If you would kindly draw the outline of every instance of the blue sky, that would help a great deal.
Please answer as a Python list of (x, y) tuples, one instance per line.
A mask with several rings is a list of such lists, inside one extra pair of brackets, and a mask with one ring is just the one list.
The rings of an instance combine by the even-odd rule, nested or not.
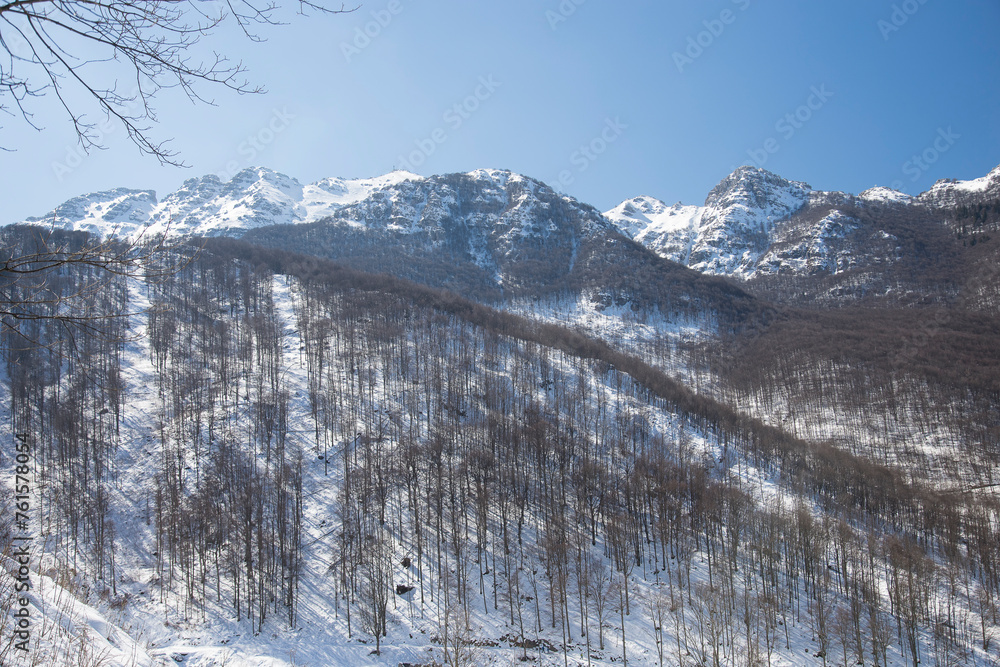
[(121, 127), (107, 132), (108, 149), (80, 158), (70, 127), (48, 98), (33, 107), (45, 132), (33, 132), (16, 118), (0, 117), (0, 145), (15, 151), (0, 153), (2, 223), (45, 212), (74, 195), (121, 186), (154, 189), (162, 197), (191, 177), (262, 164), (308, 182), (328, 176), (365, 177), (406, 166), (423, 175), (495, 167), (525, 173), (604, 210), (641, 193), (671, 202), (700, 203), (715, 184), (740, 164), (754, 164), (821, 189), (859, 192), (878, 183), (918, 194), (939, 178), (976, 178), (1000, 164), (1000, 0), (842, 0), (834, 1), (744, 0), (611, 2), (607, 0), (373, 0), (348, 15), (300, 17), (287, 12), (288, 25), (262, 30), (266, 43), (251, 43), (230, 28), (206, 43), (247, 65), (251, 80), (268, 88), (267, 95), (236, 95), (224, 89), (201, 89), (216, 105), (193, 105), (173, 90), (158, 98), (154, 138), (169, 139), (189, 168), (164, 167), (129, 144)]

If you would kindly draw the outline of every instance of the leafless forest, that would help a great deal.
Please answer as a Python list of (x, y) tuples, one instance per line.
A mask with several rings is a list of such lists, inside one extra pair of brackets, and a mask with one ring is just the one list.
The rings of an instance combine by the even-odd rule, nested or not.
[[(913, 665), (996, 665), (1000, 567), (997, 320), (976, 311), (949, 311), (916, 343), (928, 311), (891, 312), (878, 322), (859, 310), (781, 312), (751, 331), (728, 330), (692, 346), (656, 340), (621, 346), (571, 329), (502, 312), (448, 292), (232, 241), (208, 242), (182, 270), (145, 281), (121, 278), (86, 296), (100, 317), (85, 336), (51, 319), (7, 320), (2, 334), (13, 430), (36, 438), (40, 533), (52, 577), (119, 606), (135, 604), (137, 572), (147, 572), (148, 596), (195, 620), (223, 610), (261, 632), (294, 627), (322, 611), (376, 649), (392, 638), (392, 611), (406, 604), (438, 619), (438, 643), (448, 664), (475, 664), (475, 648), (506, 641), (525, 656), (586, 644), (587, 652), (626, 648), (637, 623), (653, 634), (657, 664), (768, 664), (790, 653), (790, 632), (805, 632), (816, 663), (889, 665), (894, 655)], [(941, 426), (954, 438), (945, 457), (918, 451), (896, 435)], [(129, 386), (127, 351), (145, 336), (150, 386)], [(833, 411), (857, 422), (856, 438), (825, 434), (818, 421)], [(68, 268), (46, 286), (52, 291), (76, 292), (87, 276)], [(680, 365), (711, 379), (696, 393), (670, 371)], [(131, 404), (145, 396), (156, 409), (145, 423), (136, 423)], [(141, 457), (142, 481), (123, 477), (125, 453)], [(332, 590), (323, 610), (302, 591), (319, 586)], [(291, 306), (274, 296), (278, 285), (294, 296)], [(479, 630), (485, 618), (503, 637)], [(286, 350), (290, 330), (301, 344)]]

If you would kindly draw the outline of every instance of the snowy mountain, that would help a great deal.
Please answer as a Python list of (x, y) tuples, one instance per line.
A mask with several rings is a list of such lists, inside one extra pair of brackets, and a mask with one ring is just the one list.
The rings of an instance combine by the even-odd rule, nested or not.
[(103, 236), (110, 234), (130, 235), (147, 225), (158, 205), (155, 192), (151, 190), (135, 190), (122, 188), (75, 197), (62, 204), (49, 214), (29, 218), (24, 222), (92, 233)]
[(775, 222), (787, 218), (807, 202), (812, 191), (807, 184), (784, 179), (760, 168), (741, 167), (718, 184), (710, 193), (702, 207), (677, 205), (670, 207), (651, 197), (642, 197), (625, 202), (606, 214), (622, 231), (662, 256), (705, 273), (745, 278), (752, 276), (758, 262), (769, 246), (775, 229)]
[(620, 228), (625, 235), (654, 250), (661, 256), (686, 265), (690, 258), (691, 250), (705, 209), (701, 207), (684, 205), (680, 203), (670, 206), (652, 197), (640, 196), (624, 202), (614, 209), (605, 213), (606, 217)]
[(718, 184), (708, 195), (698, 232), (687, 264), (706, 273), (736, 276), (748, 275), (768, 245), (774, 230), (776, 221), (787, 217), (802, 207), (808, 199), (811, 189), (807, 184), (787, 180), (758, 168), (742, 167)]
[[(476, 280), (503, 290), (530, 280), (556, 283), (572, 270), (582, 241), (615, 231), (596, 209), (560, 195), (543, 183), (509, 171), (487, 170), (425, 178), (401, 171), (362, 181), (329, 178), (304, 186), (291, 177), (263, 168), (244, 169), (225, 184), (215, 174), (187, 180), (181, 188), (158, 201), (154, 192), (119, 189), (78, 197), (60, 206), (51, 215), (29, 218), (26, 222), (107, 235), (166, 234), (174, 236), (244, 236), (253, 231), (257, 242), (334, 257), (372, 262), (387, 271), (405, 255), (423, 271), (440, 272), (440, 267), (429, 267), (427, 263), (446, 262), (477, 274)], [(374, 255), (392, 255), (390, 265)]]
[(631, 304), (637, 308), (679, 311), (725, 319), (748, 317), (758, 306), (750, 295), (735, 285), (699, 273), (658, 257), (655, 253), (624, 236), (595, 208), (558, 193), (541, 181), (503, 170), (481, 170), (430, 177), (387, 186), (313, 224), (264, 227), (248, 231), (242, 239), (255, 244), (328, 258), (363, 271), (385, 273), (435, 287), (445, 288), (490, 304), (560, 294), (587, 299), (607, 306)]
[[(686, 275), (679, 293), (671, 281), (681, 275), (673, 264), (657, 264), (640, 248), (703, 275), (733, 278), (760, 295), (781, 301), (864, 301), (882, 297), (901, 302), (954, 299), (968, 289), (966, 283), (993, 261), (992, 246), (983, 246), (1000, 223), (1000, 167), (983, 177), (969, 181), (942, 180), (917, 198), (878, 185), (859, 194), (819, 191), (759, 168), (741, 166), (712, 189), (702, 206), (670, 205), (647, 195), (630, 199), (604, 214), (533, 179), (510, 171), (483, 169), (467, 173), (423, 177), (399, 171), (375, 178), (355, 180), (328, 178), (306, 186), (289, 176), (263, 168), (246, 169), (224, 184), (215, 174), (191, 179), (159, 201), (153, 191), (120, 189), (77, 197), (29, 223), (93, 232), (100, 235), (149, 233), (240, 237), (275, 248), (319, 255), (368, 270), (384, 272), (493, 301), (507, 296), (584, 290), (607, 302), (625, 303), (645, 291), (644, 304), (667, 305), (656, 293), (692, 303), (707, 302)], [(636, 241), (637, 248), (624, 243), (622, 237)]]
[(987, 175), (976, 179), (961, 181), (954, 179), (943, 179), (938, 181), (927, 191), (919, 195), (918, 200), (923, 204), (936, 207), (958, 206), (963, 204), (978, 203), (988, 199), (1000, 199), (1000, 165)]
[(873, 204), (893, 205), (898, 204), (908, 204), (913, 203), (914, 199), (912, 196), (883, 186), (876, 186), (864, 191), (859, 195), (860, 199), (868, 203)]
[(322, 221), (302, 226), (284, 226), (256, 229), (244, 236), (247, 241), (338, 259), (367, 270), (383, 271), (425, 282), (456, 287), (462, 282), (502, 291), (541, 285), (556, 286), (575, 270), (581, 248), (590, 241), (616, 232), (596, 209), (559, 194), (541, 182), (508, 171), (480, 170), (464, 174), (452, 174), (396, 183), (377, 190), (365, 198), (338, 209)]
[[(1000, 166), (984, 177), (968, 181), (942, 180), (917, 198), (879, 185), (858, 194), (817, 191), (804, 183), (787, 180), (761, 169), (742, 166), (713, 189), (702, 206), (667, 205), (649, 196), (628, 200), (604, 214), (625, 234), (664, 257), (704, 273), (736, 278), (757, 291), (762, 286), (770, 298), (864, 300), (880, 294), (899, 300), (952, 298), (963, 290), (963, 280), (981, 270), (982, 248), (971, 258), (967, 247), (989, 239), (988, 233), (996, 228), (1000, 203)], [(784, 291), (773, 291), (778, 280)]]
[(380, 272), (447, 289), (493, 304), (508, 299), (567, 292), (607, 305), (631, 303), (648, 307), (745, 315), (752, 298), (737, 287), (706, 279), (699, 273), (665, 261), (639, 243), (633, 243), (595, 208), (559, 193), (540, 181), (505, 170), (488, 169), (427, 177), (397, 171), (377, 178), (353, 181), (329, 178), (304, 187), (293, 178), (262, 168), (246, 169), (224, 184), (214, 174), (186, 181), (182, 188), (157, 201), (154, 192), (113, 191), (80, 197), (60, 207), (54, 214), (30, 219), (28, 223), (108, 234), (164, 233), (175, 236), (235, 237), (279, 250), (305, 253), (331, 259), (365, 271)]
[(118, 189), (76, 197), (61, 205), (50, 214), (29, 218), (25, 222), (91, 232), (101, 235), (133, 235), (145, 230), (147, 234), (165, 233), (172, 236), (240, 236), (248, 230), (262, 226), (311, 222), (330, 215), (342, 206), (362, 200), (381, 188), (409, 180), (421, 180), (419, 176), (398, 170), (377, 178), (349, 180), (331, 177), (304, 186), (295, 179), (269, 169), (257, 167), (243, 170), (225, 184), (214, 174), (186, 180), (181, 188), (158, 201), (154, 191)]
[[(153, 230), (215, 237), (165, 276), (115, 276), (104, 285), (73, 265), (40, 282), (45, 302), (99, 309), (86, 326), (106, 329), (70, 344), (59, 320), (5, 318), (0, 337), (0, 439), (31, 443), (33, 473), (25, 485), (19, 447), (0, 455), (0, 611), (22, 607), (30, 617), (33, 664), (182, 665), (619, 664), (994, 664), (1000, 590), (999, 448), (1000, 344), (994, 232), (1000, 219), (995, 177), (939, 185), (917, 199), (879, 187), (856, 196), (826, 192), (755, 169), (740, 169), (714, 188), (703, 206), (669, 206), (648, 196), (631, 199), (605, 215), (530, 178), (498, 169), (423, 178), (399, 172), (364, 181), (326, 179), (311, 185), (256, 168), (224, 183), (212, 176), (192, 180), (160, 201), (152, 191), (117, 190), (76, 198), (34, 222), (103, 233)], [(34, 242), (35, 229), (0, 228), (5, 248), (22, 252)], [(24, 576), (13, 549), (27, 531), (35, 539)], [(907, 303), (847, 304), (888, 293), (913, 295)], [(0, 664), (10, 663), (9, 625), (0, 624)], [(23, 597), (13, 593), (25, 576), (34, 587)]]

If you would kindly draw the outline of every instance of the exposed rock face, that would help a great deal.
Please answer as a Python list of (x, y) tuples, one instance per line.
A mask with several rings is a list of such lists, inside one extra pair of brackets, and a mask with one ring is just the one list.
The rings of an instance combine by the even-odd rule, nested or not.
[[(876, 295), (894, 300), (913, 301), (921, 294), (932, 300), (948, 300), (960, 295), (968, 276), (987, 270), (998, 254), (982, 246), (1000, 231), (1000, 166), (984, 177), (968, 181), (942, 180), (916, 198), (885, 187), (874, 187), (856, 196), (847, 193), (815, 191), (804, 183), (789, 181), (761, 169), (742, 167), (718, 184), (701, 207), (666, 204), (649, 196), (628, 200), (605, 214), (622, 232), (662, 256), (704, 273), (734, 278), (752, 285), (767, 285), (771, 297), (813, 300), (867, 300)], [(771, 289), (780, 282), (783, 286), (780, 293)]]
[(723, 180), (710, 192), (703, 207), (677, 205), (670, 207), (650, 197), (642, 197), (626, 202), (606, 214), (624, 232), (664, 257), (709, 274), (748, 278), (754, 273), (760, 260), (772, 243), (776, 222), (787, 218), (808, 203), (812, 190), (807, 184), (784, 179), (763, 169), (742, 166)]

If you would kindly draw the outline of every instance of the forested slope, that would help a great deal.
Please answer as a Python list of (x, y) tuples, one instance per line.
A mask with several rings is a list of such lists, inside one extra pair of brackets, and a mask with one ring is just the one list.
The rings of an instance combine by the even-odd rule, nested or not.
[[(39, 573), (129, 631), (148, 659), (207, 665), (264, 655), (274, 664), (505, 664), (524, 658), (539, 664), (827, 664), (989, 664), (995, 662), (1000, 563), (997, 496), (985, 489), (940, 487), (894, 464), (829, 443), (804, 439), (746, 413), (740, 403), (696, 393), (633, 350), (623, 350), (578, 331), (501, 312), (449, 292), (345, 268), (324, 260), (223, 240), (207, 241), (178, 272), (147, 280), (121, 280), (93, 298), (96, 311), (132, 313), (97, 321), (102, 334), (68, 341), (57, 322), (7, 320), (3, 335), (11, 430), (33, 442), (32, 525)], [(37, 599), (35, 637), (42, 660), (85, 662), (79, 623), (40, 623), (61, 613)], [(115, 664), (153, 664), (124, 651), (103, 656)], [(51, 288), (71, 291), (82, 277), (67, 270)], [(2, 626), (4, 661), (17, 659), (9, 626)], [(2, 460), (5, 486), (17, 462), (7, 448)], [(16, 578), (5, 578), (8, 605)]]

